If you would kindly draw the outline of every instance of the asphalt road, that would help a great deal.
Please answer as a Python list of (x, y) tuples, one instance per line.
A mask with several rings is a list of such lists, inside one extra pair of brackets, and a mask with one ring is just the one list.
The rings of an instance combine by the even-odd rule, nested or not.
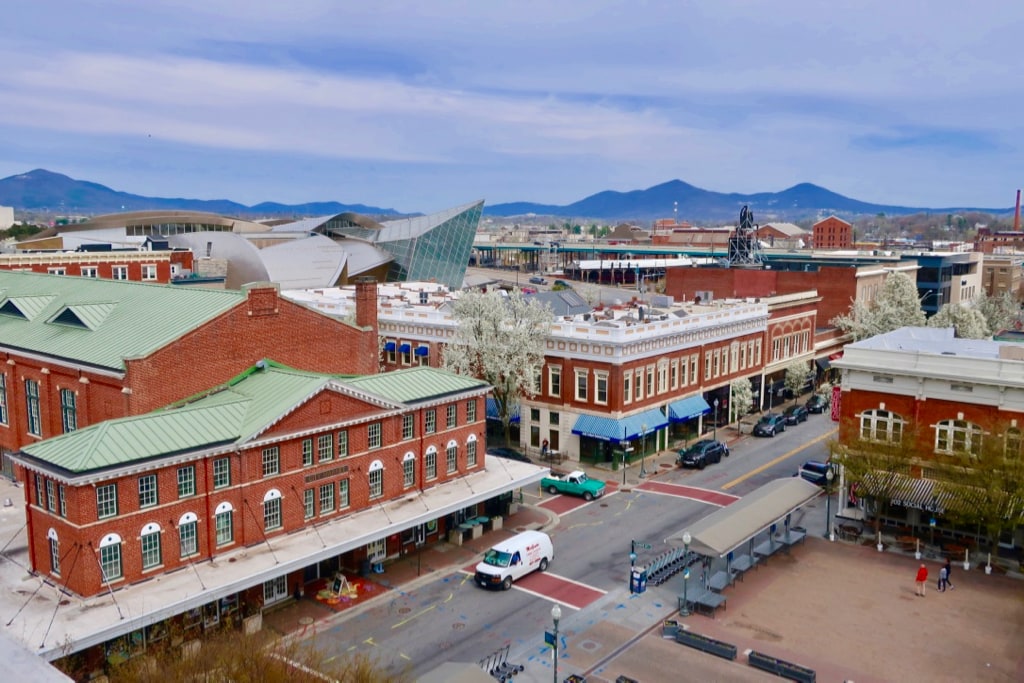
[(559, 508), (562, 520), (551, 532), (556, 555), (546, 575), (535, 574), (521, 580), (509, 591), (487, 591), (473, 584), (470, 566), (443, 576), (406, 593), (398, 592), (390, 601), (320, 631), (313, 645), (331, 656), (355, 652), (368, 653), (394, 673), (404, 672), (414, 679), (446, 661), (477, 661), (505, 647), (522, 657), (543, 647), (543, 632), (551, 627), (550, 607), (558, 601), (565, 615), (586, 615), (605, 595), (628, 594), (630, 540), (650, 543), (651, 550), (641, 550), (636, 563), (643, 564), (669, 547), (664, 541), (718, 507), (689, 496), (715, 497), (702, 491), (722, 491), (739, 497), (772, 479), (792, 475), (804, 460), (826, 458), (828, 437), (834, 425), (826, 416), (817, 415), (773, 438), (747, 437), (734, 444), (731, 456), (703, 470), (661, 470), (655, 479), (614, 491), (592, 503), (555, 497), (537, 490), (526, 492), (528, 502)]

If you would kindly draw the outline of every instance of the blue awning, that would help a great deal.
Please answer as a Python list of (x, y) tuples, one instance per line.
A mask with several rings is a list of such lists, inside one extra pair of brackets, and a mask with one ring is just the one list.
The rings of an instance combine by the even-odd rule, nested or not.
[[(493, 398), (489, 397), (486, 400), (486, 419), (498, 420), (499, 418), (497, 401)], [(516, 423), (520, 422), (519, 404), (510, 405), (509, 410), (510, 423)]]
[(411, 345), (407, 343), (402, 343), (399, 348), (399, 352), (404, 353), (409, 353), (411, 349)]
[(415, 355), (420, 356), (427, 356), (429, 352), (429, 347), (425, 346), (418, 346), (415, 350)]
[(396, 343), (393, 341), (389, 341), (385, 343), (384, 347), (385, 351), (390, 352), (391, 352), (395, 351), (396, 347)]
[(668, 409), (668, 415), (671, 422), (682, 422), (696, 417), (710, 411), (712, 409), (702, 396), (692, 396), (669, 404)]
[(615, 443), (620, 443), (634, 440), (642, 436), (645, 428), (647, 435), (668, 425), (668, 421), (659, 409), (652, 408), (640, 413), (619, 419), (589, 415), (579, 415), (571, 433)]

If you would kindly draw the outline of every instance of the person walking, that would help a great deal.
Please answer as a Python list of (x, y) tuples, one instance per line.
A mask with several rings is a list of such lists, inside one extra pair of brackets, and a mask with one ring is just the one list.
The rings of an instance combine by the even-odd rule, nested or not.
[(951, 581), (951, 560), (947, 557), (945, 564), (943, 568), (945, 571), (945, 586), (951, 589), (955, 589), (955, 587)]
[(916, 595), (923, 597), (925, 597), (926, 585), (928, 578), (928, 570), (925, 564), (922, 563), (916, 574)]
[(945, 592), (946, 588), (947, 580), (947, 575), (948, 571), (945, 565), (940, 568), (939, 573), (937, 584), (937, 588), (938, 592)]

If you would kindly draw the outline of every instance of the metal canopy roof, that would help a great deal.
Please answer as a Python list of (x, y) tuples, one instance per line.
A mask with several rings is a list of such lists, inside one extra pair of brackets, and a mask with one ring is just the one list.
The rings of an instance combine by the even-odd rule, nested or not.
[(819, 495), (822, 489), (798, 476), (773, 480), (726, 507), (718, 509), (688, 528), (680, 531), (665, 541), (669, 543), (683, 544), (682, 535), (688, 530), (691, 535), (690, 549), (702, 555), (722, 557)]

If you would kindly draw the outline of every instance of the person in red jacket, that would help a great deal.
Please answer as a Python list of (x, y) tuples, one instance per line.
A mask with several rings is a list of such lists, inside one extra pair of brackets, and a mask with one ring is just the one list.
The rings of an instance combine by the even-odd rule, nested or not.
[(923, 597), (925, 596), (926, 585), (928, 578), (928, 570), (925, 564), (922, 563), (916, 574), (916, 595)]

